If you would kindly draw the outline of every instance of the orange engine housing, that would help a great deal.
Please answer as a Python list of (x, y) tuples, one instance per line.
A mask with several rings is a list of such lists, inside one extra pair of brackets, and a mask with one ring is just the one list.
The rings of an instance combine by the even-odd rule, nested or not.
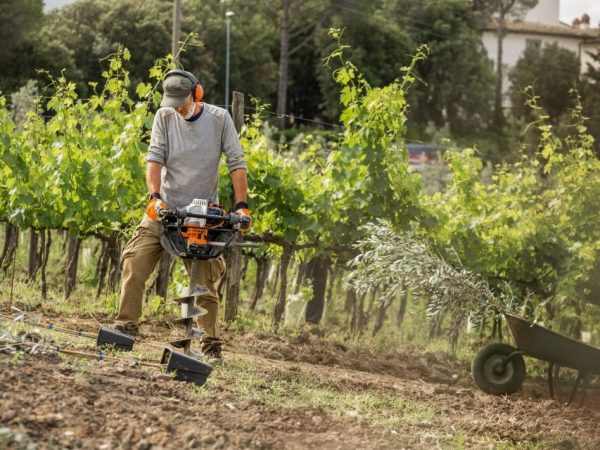
[(208, 244), (206, 239), (208, 232), (208, 230), (199, 226), (189, 225), (188, 224), (186, 232), (182, 232), (182, 236), (187, 239), (189, 245), (200, 245), (204, 246)]

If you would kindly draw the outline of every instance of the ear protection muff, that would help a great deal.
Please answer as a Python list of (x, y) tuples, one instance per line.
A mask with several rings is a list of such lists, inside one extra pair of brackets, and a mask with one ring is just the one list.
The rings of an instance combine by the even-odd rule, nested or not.
[(204, 91), (202, 86), (197, 79), (192, 73), (178, 69), (169, 71), (165, 76), (165, 79), (171, 76), (177, 75), (182, 76), (186, 78), (192, 82), (192, 88), (191, 92), (195, 102), (199, 102), (203, 99), (204, 95)]

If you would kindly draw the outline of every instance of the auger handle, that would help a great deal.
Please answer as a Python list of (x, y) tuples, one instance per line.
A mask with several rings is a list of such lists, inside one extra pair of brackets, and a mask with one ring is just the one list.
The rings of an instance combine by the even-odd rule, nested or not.
[(175, 209), (160, 209), (158, 212), (159, 216), (164, 217), (169, 217), (167, 216), (175, 217), (180, 219), (193, 218), (204, 219), (218, 221), (222, 221), (232, 225), (240, 224), (246, 224), (250, 222), (250, 218), (244, 217), (240, 218), (236, 213), (232, 213), (222, 216), (206, 214), (201, 214), (189, 212), (183, 208), (177, 208)]

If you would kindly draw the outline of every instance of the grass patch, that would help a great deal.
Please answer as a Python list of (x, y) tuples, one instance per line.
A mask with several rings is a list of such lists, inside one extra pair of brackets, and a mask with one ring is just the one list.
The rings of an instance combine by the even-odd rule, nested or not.
[(393, 428), (403, 423), (418, 423), (432, 420), (436, 413), (434, 408), (388, 392), (369, 392), (346, 388), (338, 388), (322, 383), (310, 376), (294, 371), (285, 370), (274, 373), (264, 373), (261, 368), (241, 361), (232, 361), (223, 369), (219, 369), (214, 376), (220, 379), (215, 386), (226, 384), (233, 386), (242, 398), (260, 401), (268, 405), (289, 408), (317, 408), (334, 418), (356, 418), (372, 424)]

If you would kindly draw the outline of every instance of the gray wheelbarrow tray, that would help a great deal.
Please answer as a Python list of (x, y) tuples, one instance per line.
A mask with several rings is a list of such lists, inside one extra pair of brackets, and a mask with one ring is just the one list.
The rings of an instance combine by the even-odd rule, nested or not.
[(504, 344), (491, 344), (481, 349), (475, 357), (472, 364), (472, 374), (475, 382), (485, 392), (497, 394), (507, 394), (516, 391), (522, 383), (525, 375), (525, 367), (523, 355), (539, 359), (549, 363), (548, 372), (548, 380), (550, 396), (554, 397), (555, 380), (561, 367), (566, 367), (578, 371), (577, 379), (570, 397), (569, 404), (574, 399), (579, 383), (584, 379), (584, 390), (582, 404), (585, 397), (585, 391), (591, 374), (600, 374), (600, 349), (530, 322), (522, 317), (509, 313), (504, 313), (507, 323), (516, 344), (517, 348)]

